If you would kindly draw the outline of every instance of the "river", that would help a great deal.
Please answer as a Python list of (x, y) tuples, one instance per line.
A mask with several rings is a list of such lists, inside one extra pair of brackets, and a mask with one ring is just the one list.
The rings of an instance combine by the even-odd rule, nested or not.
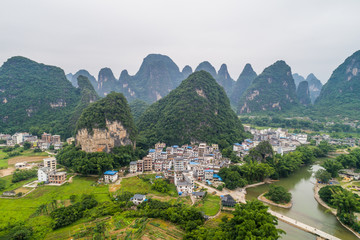
[[(283, 186), (291, 192), (292, 196), (293, 205), (291, 209), (286, 209), (270, 206), (271, 210), (278, 212), (309, 225), (317, 228), (325, 232), (344, 240), (355, 240), (358, 238), (341, 225), (335, 217), (335, 216), (328, 212), (326, 212), (326, 208), (317, 203), (314, 197), (314, 193), (313, 189), (315, 181), (314, 172), (321, 168), (320, 166), (315, 164), (316, 165), (303, 167), (287, 178), (282, 179), (275, 183), (275, 184)], [(300, 239), (304, 240), (309, 239), (310, 240), (316, 239), (314, 235), (311, 234), (279, 221), (279, 227), (288, 233), (281, 238), (287, 240)], [(269, 184), (247, 189), (246, 199), (249, 200), (257, 198), (261, 194), (269, 190)]]

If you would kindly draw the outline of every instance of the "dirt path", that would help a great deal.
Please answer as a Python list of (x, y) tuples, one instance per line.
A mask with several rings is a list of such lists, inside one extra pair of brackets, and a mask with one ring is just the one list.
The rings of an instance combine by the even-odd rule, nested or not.
[(44, 158), (47, 158), (47, 156), (17, 156), (19, 157), (10, 158), (8, 161), (8, 165), (13, 165), (20, 162), (25, 162), (25, 161), (29, 163), (30, 162), (39, 162), (43, 161)]
[(0, 172), (0, 177), (4, 177), (12, 174), (15, 170), (15, 168), (13, 167), (9, 167), (6, 169), (1, 169)]

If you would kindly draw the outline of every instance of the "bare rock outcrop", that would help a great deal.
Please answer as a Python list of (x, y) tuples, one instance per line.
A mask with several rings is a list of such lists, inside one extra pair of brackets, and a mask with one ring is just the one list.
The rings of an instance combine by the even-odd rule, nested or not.
[(125, 145), (134, 145), (130, 138), (130, 134), (121, 123), (117, 121), (111, 122), (106, 119), (106, 128), (103, 129), (95, 128), (90, 133), (87, 128), (79, 129), (76, 135), (76, 143), (81, 146), (82, 150), (86, 152), (97, 152), (101, 151), (109, 153), (112, 149), (112, 148)]

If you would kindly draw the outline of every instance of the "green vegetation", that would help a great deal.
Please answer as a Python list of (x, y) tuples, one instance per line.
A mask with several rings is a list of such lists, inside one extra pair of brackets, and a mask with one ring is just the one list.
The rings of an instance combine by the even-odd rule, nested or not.
[(55, 220), (54, 221), (53, 229), (56, 229), (70, 224), (83, 217), (84, 211), (85, 211), (94, 207), (98, 204), (98, 203), (93, 196), (89, 195), (83, 195), (81, 201), (67, 207), (62, 207), (58, 208), (51, 212), (50, 217)]
[(168, 56), (157, 54), (150, 54), (145, 57), (142, 63), (138, 72), (133, 76), (129, 76), (128, 72), (125, 70), (122, 72), (119, 80), (120, 84), (124, 86), (124, 84), (127, 86), (120, 90), (126, 96), (129, 101), (133, 100), (137, 98), (142, 100), (149, 104), (157, 101), (159, 96), (164, 97), (172, 90), (176, 88), (181, 82), (184, 78), (178, 67)]
[(131, 145), (125, 146), (115, 147), (112, 151), (112, 153), (99, 152), (89, 153), (80, 150), (80, 148), (73, 145), (70, 145), (63, 148), (57, 155), (58, 164), (59, 163), (67, 167), (72, 169), (76, 172), (84, 174), (98, 174), (100, 175), (107, 170), (116, 168), (128, 165), (131, 161), (136, 160), (144, 155), (143, 151), (139, 150), (134, 150)]
[[(159, 179), (155, 179), (155, 175), (153, 174), (145, 174), (147, 175), (142, 175), (129, 178), (126, 178), (122, 179), (120, 192), (129, 192), (133, 194), (139, 193), (140, 194), (153, 194), (161, 196), (169, 196), (176, 197), (178, 196), (175, 185), (173, 184), (169, 184), (164, 180)], [(166, 183), (166, 190), (165, 192), (163, 191), (165, 186)]]
[(317, 147), (313, 146), (301, 146), (297, 147), (296, 151), (283, 155), (278, 154), (274, 154), (271, 146), (269, 142), (263, 141), (256, 147), (250, 150), (249, 154), (244, 157), (245, 163), (240, 166), (235, 165), (225, 168), (220, 169), (219, 174), (225, 183), (225, 187), (232, 189), (239, 187), (243, 187), (248, 184), (262, 181), (266, 178), (269, 177), (273, 179), (277, 179), (281, 177), (286, 177), (298, 169), (304, 164), (310, 164), (314, 162), (315, 158), (325, 156), (329, 150), (329, 145), (325, 142), (321, 144)]
[(330, 78), (327, 82), (323, 87), (320, 95), (315, 102), (316, 110), (317, 112), (321, 113), (325, 116), (338, 115), (346, 116), (354, 118), (359, 119), (360, 116), (359, 111), (354, 111), (354, 109), (358, 109), (360, 105), (360, 97), (358, 93), (360, 89), (360, 76), (353, 72), (352, 69), (359, 69), (360, 65), (360, 51), (357, 51), (352, 55), (345, 60), (339, 67), (334, 70)]
[(339, 217), (340, 221), (354, 229), (356, 231), (360, 231), (360, 225), (355, 216), (354, 212), (360, 212), (360, 201), (359, 203), (360, 198), (359, 196), (339, 186), (325, 186), (319, 190), (319, 194), (320, 198), (330, 206), (337, 209), (337, 216)]
[(239, 101), (237, 112), (240, 114), (244, 113), (248, 113), (268, 111), (274, 111), (276, 112), (288, 110), (292, 108), (299, 108), (300, 106), (297, 99), (296, 92), (296, 87), (293, 79), (291, 75), (291, 68), (283, 61), (278, 61), (267, 68), (258, 76), (252, 81), (252, 83), (242, 96)]
[(252, 82), (257, 76), (256, 72), (255, 72), (250, 64), (246, 64), (244, 68), (236, 82), (232, 93), (230, 99), (232, 105), (234, 106), (238, 106), (238, 103), (240, 99), (243, 94), (251, 84)]
[(219, 86), (209, 73), (203, 71), (192, 73), (186, 80), (181, 83), (181, 85), (159, 101), (150, 106), (140, 119), (138, 124), (140, 132), (140, 137), (137, 142), (137, 145), (146, 148), (154, 144), (159, 141), (165, 142), (168, 144), (183, 144), (193, 142), (200, 142), (216, 143), (223, 139), (229, 143), (238, 142), (244, 139), (244, 131), (241, 123), (231, 109), (229, 101), (222, 87)]
[(135, 123), (137, 123), (141, 116), (147, 109), (150, 106), (147, 103), (139, 99), (135, 99), (134, 101), (130, 102), (129, 107), (130, 105), (131, 112), (134, 119)]
[(220, 197), (215, 195), (207, 194), (206, 195), (206, 196), (198, 202), (196, 203), (195, 207), (197, 208), (205, 214), (205, 215), (212, 216), (216, 215), (220, 209)]
[(187, 233), (184, 239), (189, 240), (212, 239), (222, 240), (235, 239), (279, 239), (281, 234), (286, 233), (280, 229), (276, 229), (277, 222), (277, 218), (267, 212), (268, 207), (257, 200), (253, 201), (249, 201), (245, 204), (236, 205), (236, 209), (233, 213), (234, 217), (229, 220), (225, 215), (222, 219), (222, 223), (218, 227), (210, 228), (202, 226), (199, 226), (194, 230), (189, 233)]
[(136, 129), (131, 114), (131, 112), (126, 99), (123, 95), (124, 94), (112, 92), (102, 99), (96, 102), (91, 104), (86, 108), (83, 111), (77, 123), (76, 132), (81, 129), (87, 129), (90, 133), (95, 128), (106, 129), (106, 121), (114, 122), (115, 121), (119, 121), (124, 127), (130, 135), (130, 139), (135, 140), (136, 133)]
[(329, 172), (332, 178), (334, 178), (338, 176), (338, 171), (343, 168), (342, 164), (336, 160), (332, 159), (327, 159), (321, 166), (325, 168), (327, 172)]
[[(108, 193), (108, 186), (96, 186), (95, 182), (96, 178), (88, 178), (76, 176), (71, 184), (66, 184), (60, 187), (56, 186), (42, 186), (35, 191), (24, 197), (19, 199), (0, 199), (0, 217), (3, 221), (0, 225), (0, 230), (7, 226), (7, 223), (12, 223), (14, 224), (18, 222), (28, 221), (29, 217), (33, 214), (40, 205), (46, 204), (50, 204), (53, 200), (57, 200), (62, 206), (75, 192), (77, 195), (88, 194), (93, 194), (97, 201), (101, 202), (110, 200)], [(18, 187), (22, 186), (25, 183), (20, 181)]]
[(151, 187), (152, 190), (155, 190), (162, 193), (167, 193), (169, 190), (170, 186), (165, 180), (161, 179), (158, 179), (154, 180), (154, 182)]
[(80, 75), (77, 79), (77, 84), (78, 88), (80, 91), (81, 98), (74, 110), (74, 111), (69, 121), (69, 126), (73, 129), (81, 115), (82, 111), (87, 107), (88, 107), (90, 103), (97, 101), (99, 98), (93, 86), (87, 77)]
[(292, 198), (291, 192), (290, 194), (288, 191), (288, 190), (281, 186), (271, 185), (270, 184), (270, 188), (268, 192), (264, 196), (270, 200), (276, 203), (281, 204), (285, 204), (290, 202)]
[(7, 103), (0, 105), (0, 112), (4, 118), (0, 127), (0, 132), (13, 133), (17, 131), (29, 131), (37, 135), (43, 133), (44, 131), (59, 134), (63, 137), (70, 136), (73, 128), (69, 128), (67, 123), (70, 116), (80, 98), (80, 94), (77, 91), (66, 78), (63, 70), (59, 68), (38, 63), (23, 57), (12, 57), (5, 62), (1, 68), (0, 73), (0, 99), (6, 99)]
[(323, 183), (328, 183), (331, 178), (331, 174), (327, 171), (323, 169), (319, 169), (315, 174), (315, 177)]
[(300, 103), (300, 104), (305, 105), (310, 105), (311, 103), (309, 87), (309, 85), (307, 81), (303, 81), (301, 82), (300, 82), (298, 87), (297, 88), (297, 96)]
[(14, 183), (19, 182), (25, 180), (29, 180), (27, 179), (33, 178), (37, 176), (37, 171), (36, 169), (22, 170), (17, 169), (13, 174), (12, 181)]

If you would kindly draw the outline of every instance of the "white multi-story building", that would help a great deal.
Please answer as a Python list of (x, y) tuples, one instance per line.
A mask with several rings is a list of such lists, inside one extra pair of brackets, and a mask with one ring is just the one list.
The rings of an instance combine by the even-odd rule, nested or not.
[(136, 173), (137, 171), (137, 161), (131, 161), (130, 164), (129, 172), (132, 173)]
[(110, 183), (115, 182), (118, 178), (118, 171), (106, 171), (104, 174), (104, 182), (106, 183)]
[(39, 182), (43, 182), (47, 183), (49, 180), (49, 174), (53, 171), (48, 167), (45, 167), (38, 169), (38, 180)]

